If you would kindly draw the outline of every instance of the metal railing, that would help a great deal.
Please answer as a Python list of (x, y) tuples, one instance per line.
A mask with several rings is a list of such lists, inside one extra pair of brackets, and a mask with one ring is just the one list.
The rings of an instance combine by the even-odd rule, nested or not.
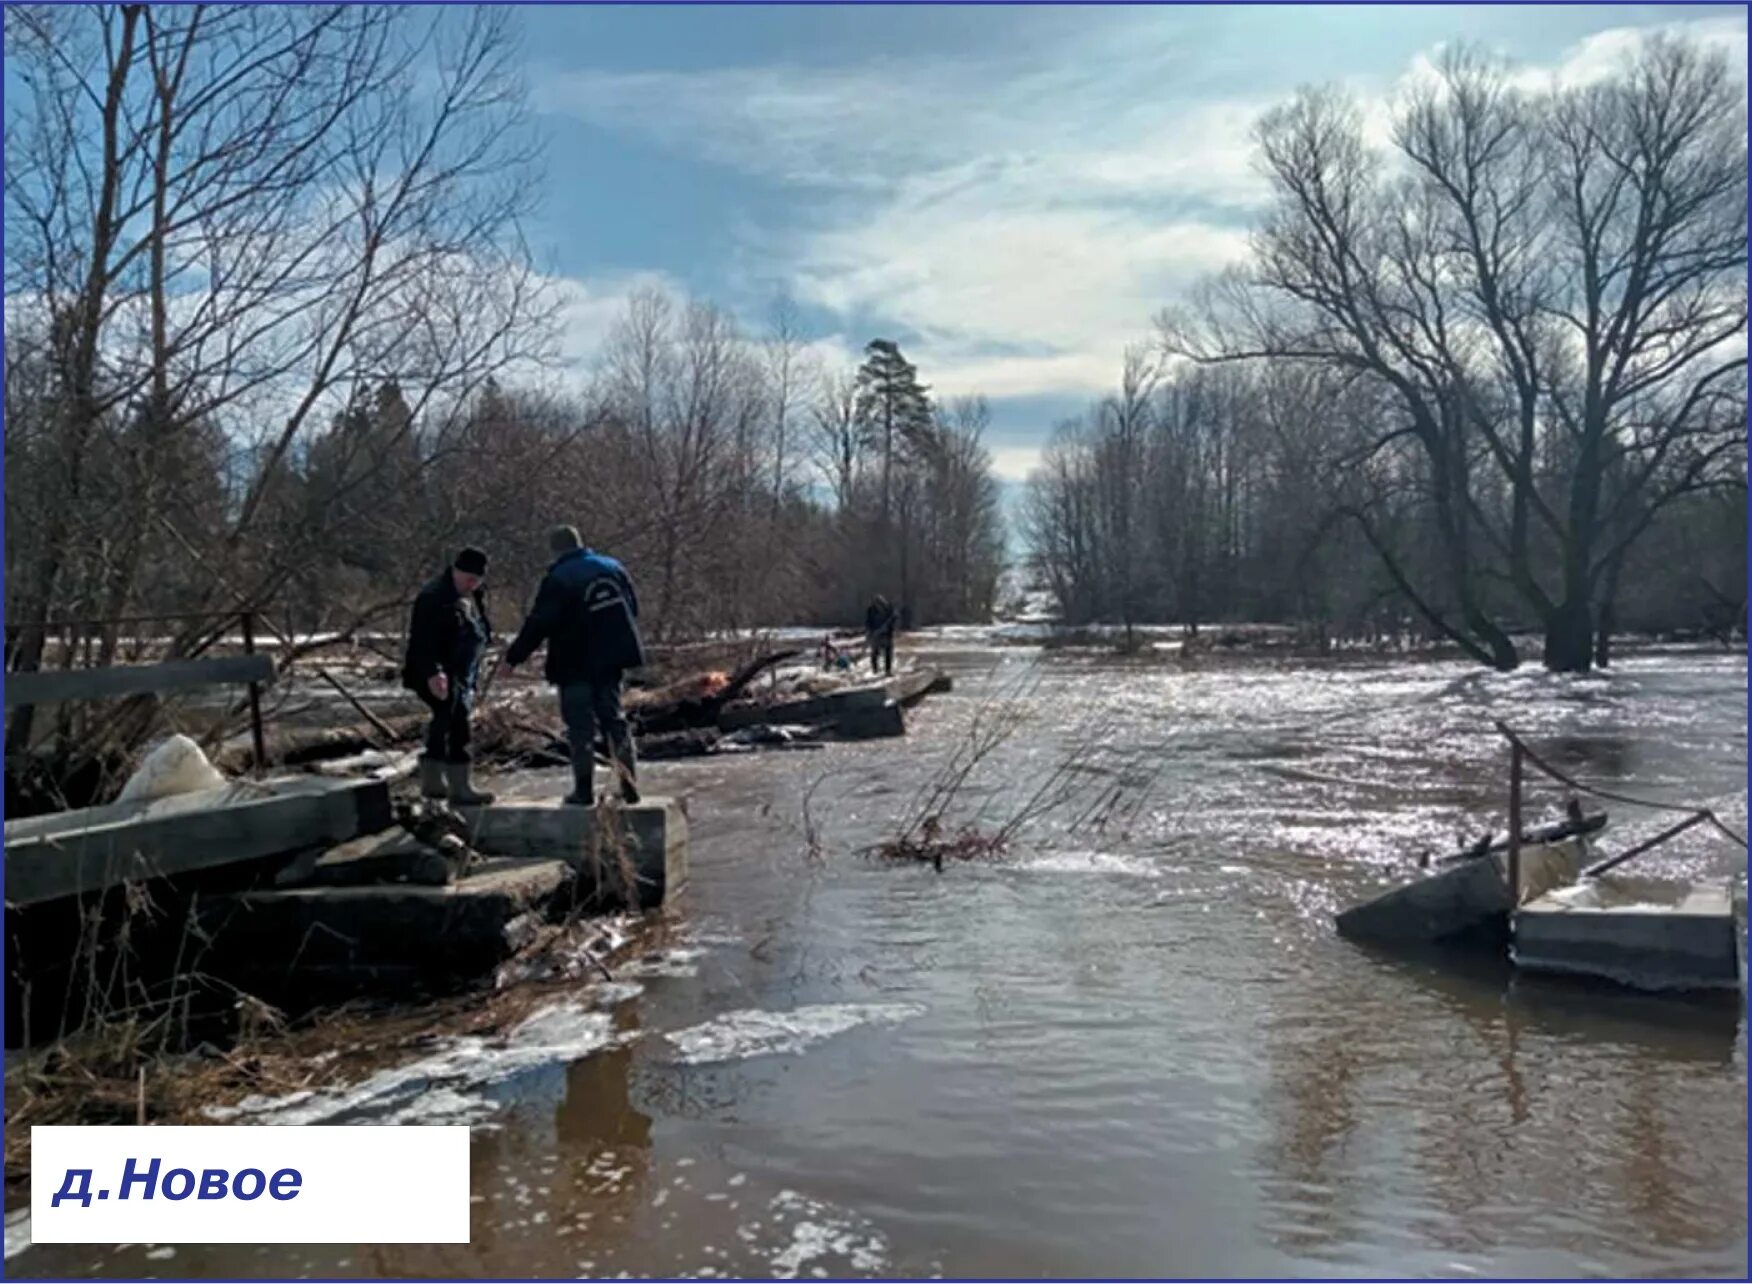
[[(266, 751), (261, 702), (262, 686), (274, 676), (271, 657), (259, 656), (256, 643), (257, 613), (251, 610), (209, 612), (171, 612), (146, 615), (60, 619), (7, 629), (5, 706), (8, 711), (50, 703), (108, 699), (218, 686), (247, 686), (255, 774), (265, 769)], [(18, 666), (23, 641), (33, 634), (42, 635), (36, 662), (28, 668)], [(241, 658), (210, 658), (208, 653), (227, 642), (236, 627)], [(202, 621), (210, 626), (193, 631), (175, 628), (149, 633), (137, 627), (145, 625), (173, 626)], [(151, 652), (170, 652), (180, 640), (184, 644), (176, 653), (145, 659)]]
[(1494, 726), (1510, 745), (1509, 820), (1507, 879), (1514, 907), (1519, 908), (1521, 890), (1520, 867), (1524, 778), (1528, 764), (1540, 773), (1579, 794), (1644, 809), (1684, 813), (1685, 819), (1623, 852), (1593, 864), (1582, 870), (1583, 877), (1596, 877), (1654, 849), (1699, 825), (1708, 824), (1745, 851), (1748, 847), (1747, 839), (1720, 820), (1711, 809), (1689, 804), (1675, 804), (1633, 796), (1583, 783), (1547, 762), (1502, 720), (1496, 720)]

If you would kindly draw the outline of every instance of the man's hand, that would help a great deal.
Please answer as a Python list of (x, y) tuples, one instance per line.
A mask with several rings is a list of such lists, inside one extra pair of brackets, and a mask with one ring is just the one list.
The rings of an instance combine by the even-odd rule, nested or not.
[(441, 701), (448, 699), (449, 689), (449, 682), (446, 674), (440, 672), (432, 676), (427, 683), (428, 689), (434, 698)]

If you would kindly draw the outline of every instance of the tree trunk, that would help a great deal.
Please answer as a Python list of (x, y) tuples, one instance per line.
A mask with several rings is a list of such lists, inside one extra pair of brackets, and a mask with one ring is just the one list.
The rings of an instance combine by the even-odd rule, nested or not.
[(1621, 551), (1611, 557), (1605, 571), (1595, 630), (1593, 649), (1593, 662), (1597, 668), (1609, 668), (1611, 655), (1611, 638), (1615, 628), (1616, 618), (1615, 606), (1619, 580), (1627, 552)]
[(1567, 598), (1550, 617), (1546, 627), (1544, 662), (1549, 671), (1561, 673), (1587, 673), (1591, 671), (1594, 655), (1593, 613), (1586, 596)]

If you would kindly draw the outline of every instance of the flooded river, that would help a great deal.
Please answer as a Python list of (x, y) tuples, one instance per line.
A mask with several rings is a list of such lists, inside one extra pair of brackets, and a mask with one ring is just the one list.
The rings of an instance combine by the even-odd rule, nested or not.
[[(355, 1091), (281, 1106), (284, 1121), (475, 1121), (473, 1242), (465, 1247), (27, 1249), (8, 1271), (139, 1275), (877, 1275), (1741, 1275), (1747, 1268), (1747, 1063), (1743, 1004), (1708, 1007), (1512, 980), (1502, 970), (1379, 957), (1335, 938), (1330, 914), (1404, 871), (1408, 857), (1503, 824), (1506, 754), (1490, 723), (1503, 716), (1565, 770), (1639, 793), (1712, 806), (1745, 828), (1747, 671), (1744, 657), (1679, 653), (1633, 657), (1598, 678), (1489, 674), (1459, 663), (1117, 662), (939, 637), (929, 658), (953, 671), (957, 688), (912, 712), (909, 739), (653, 766), (651, 788), (690, 799), (693, 874), (671, 943), (605, 985), (560, 995), (499, 1044), (447, 1048)], [(1076, 792), (990, 864), (889, 867), (863, 857), (975, 725), (1014, 730), (968, 778), (958, 813), (999, 825), (1067, 760)], [(1744, 868), (1737, 851), (1695, 829), (1649, 869), (1724, 874)], [(1618, 850), (1673, 818), (1617, 810), (1600, 851)], [(1534, 790), (1530, 823), (1561, 806), (1561, 793)], [(560, 788), (552, 773), (514, 782), (528, 793)], [(805, 793), (821, 851), (802, 837)]]

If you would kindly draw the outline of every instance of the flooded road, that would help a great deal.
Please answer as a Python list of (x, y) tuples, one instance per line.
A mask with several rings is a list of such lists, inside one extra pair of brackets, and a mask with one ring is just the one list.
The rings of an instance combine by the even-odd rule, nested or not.
[[(7, 1262), (9, 1273), (236, 1275), (1355, 1275), (1741, 1275), (1747, 1268), (1747, 1111), (1744, 1009), (1613, 995), (1369, 954), (1333, 935), (1331, 912), (1404, 873), (1408, 857), (1503, 824), (1506, 753), (1490, 724), (1502, 716), (1557, 765), (1598, 783), (1716, 808), (1736, 830), (1746, 827), (1746, 665), (1743, 657), (1676, 653), (1628, 658), (1606, 676), (1496, 675), (1460, 663), (1129, 663), (940, 639), (929, 658), (952, 669), (957, 689), (912, 711), (909, 739), (653, 766), (651, 789), (689, 797), (693, 869), (672, 942), (605, 985), (564, 994), (493, 1048), (454, 1047), (350, 1094), (283, 1105), (285, 1121), (476, 1121), (473, 1242), (466, 1247), (30, 1249)], [(993, 863), (889, 867), (855, 853), (882, 838), (978, 720), (1015, 729), (970, 776), (953, 815), (999, 825), (1068, 759), (1076, 792)], [(1744, 869), (1737, 849), (1694, 829), (1646, 871), (1727, 874)], [(1615, 809), (1602, 854), (1670, 824), (1672, 816)], [(1559, 808), (1562, 793), (1534, 789), (1530, 824)], [(821, 851), (812, 858), (802, 819), (806, 792)], [(559, 788), (552, 774), (515, 782), (527, 793)]]

